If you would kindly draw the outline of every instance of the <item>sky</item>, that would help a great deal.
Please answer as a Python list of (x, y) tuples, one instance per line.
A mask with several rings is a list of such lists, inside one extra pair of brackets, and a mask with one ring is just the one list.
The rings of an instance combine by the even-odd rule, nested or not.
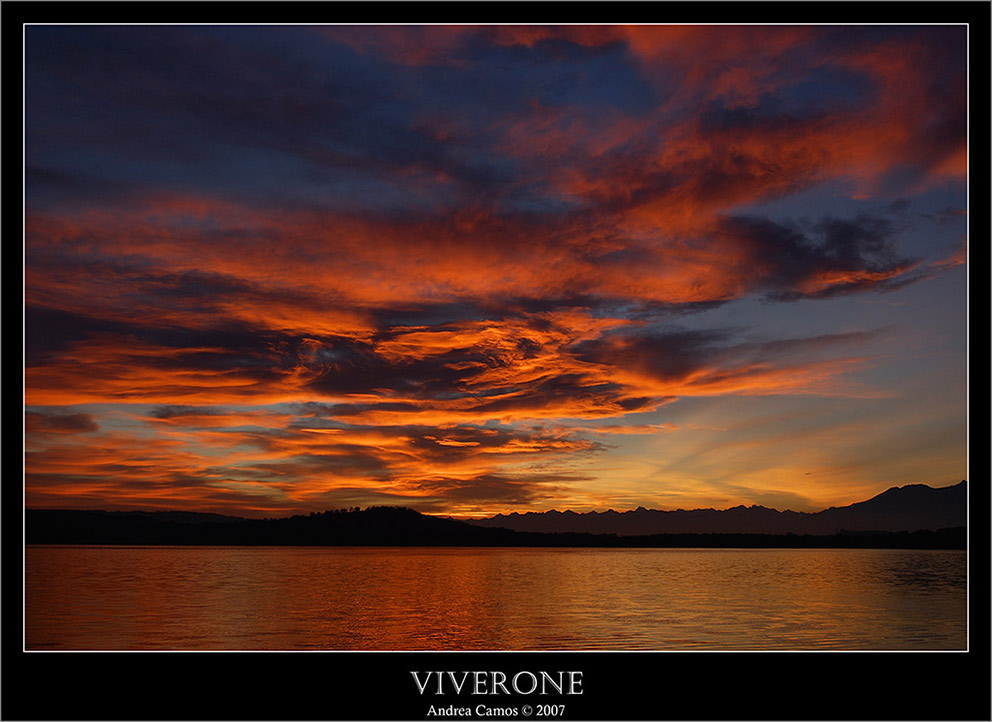
[(384, 504), (461, 517), (525, 511), (726, 508), (743, 504), (810, 512), (861, 501), (896, 485), (947, 486), (967, 477), (967, 28), (963, 26), (494, 25), (486, 26), (51, 26), (25, 27), (24, 238), (24, 496), (27, 507), (206, 511), (260, 518)]

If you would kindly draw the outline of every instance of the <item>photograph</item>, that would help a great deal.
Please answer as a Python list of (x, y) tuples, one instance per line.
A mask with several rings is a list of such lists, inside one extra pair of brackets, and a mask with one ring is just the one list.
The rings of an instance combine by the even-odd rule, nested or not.
[[(23, 65), (8, 69), (7, 97), (22, 103), (20, 199), (5, 195), (9, 223), (21, 225), (22, 315), (22, 483), (7, 483), (8, 592), (4, 632), (20, 676), (62, 679), (60, 694), (21, 696), (5, 669), (3, 719), (989, 719), (988, 471), (971, 469), (974, 421), (971, 314), (988, 312), (988, 82), (989, 4), (964, 2), (881, 22), (838, 11), (830, 21), (722, 21), (698, 2), (674, 21), (635, 2), (606, 22), (560, 5), (531, 19), (518, 3), (495, 4), (468, 23), (453, 3), (400, 11), (390, 3), (310, 4), (309, 12), (238, 13), (176, 8), (142, 21), (105, 5), (46, 14), (45, 3), (6, 3), (5, 39), (20, 36)], [(133, 691), (140, 705), (94, 690), (111, 683)], [(953, 693), (978, 666), (980, 685)], [(801, 690), (801, 706), (774, 700)], [(969, 238), (982, 245), (976, 273)]]

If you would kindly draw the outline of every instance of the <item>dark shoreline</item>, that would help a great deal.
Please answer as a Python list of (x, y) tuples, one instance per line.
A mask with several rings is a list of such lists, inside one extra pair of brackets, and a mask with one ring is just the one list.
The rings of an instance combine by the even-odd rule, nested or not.
[(966, 527), (894, 532), (839, 532), (835, 534), (677, 533), (630, 536), (610, 534), (520, 532), (502, 528), (485, 528), (458, 521), (425, 516), (409, 509), (377, 507), (364, 510), (338, 511), (279, 519), (248, 519), (168, 512), (121, 512), (29, 509), (25, 511), (25, 542), (30, 545), (291, 546), (448, 547), (698, 548), (769, 549), (912, 549), (963, 550), (967, 547)]

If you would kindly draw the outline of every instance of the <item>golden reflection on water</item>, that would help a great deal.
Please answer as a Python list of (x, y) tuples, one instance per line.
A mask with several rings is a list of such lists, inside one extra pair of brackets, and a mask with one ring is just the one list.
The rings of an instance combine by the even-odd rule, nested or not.
[(25, 550), (25, 645), (27, 649), (238, 649), (417, 650), (738, 649), (966, 649), (966, 554), (958, 551), (814, 550), (237, 547), (31, 547)]

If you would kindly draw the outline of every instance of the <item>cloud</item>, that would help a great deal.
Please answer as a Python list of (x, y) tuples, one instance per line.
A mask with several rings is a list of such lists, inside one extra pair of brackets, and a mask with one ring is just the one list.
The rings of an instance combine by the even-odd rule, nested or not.
[(918, 261), (898, 257), (892, 238), (895, 229), (885, 218), (860, 216), (850, 219), (826, 217), (817, 222), (808, 230), (758, 217), (737, 216), (724, 219), (718, 232), (732, 245), (739, 248), (748, 265), (753, 285), (771, 297), (786, 300), (804, 297), (822, 297), (868, 290), (884, 290), (911, 279), (908, 275), (920, 265)]
[[(603, 452), (603, 447), (562, 428), (511, 426), (431, 426), (415, 423), (404, 426), (354, 425), (333, 419), (333, 407), (316, 409), (311, 404), (286, 415), (266, 407), (240, 410), (176, 405), (151, 407), (145, 416), (134, 414), (127, 429), (106, 430), (93, 445), (48, 440), (35, 434), (25, 458), (25, 473), (33, 489), (33, 500), (58, 499), (68, 488), (79, 494), (101, 494), (115, 504), (149, 504), (156, 507), (194, 508), (208, 499), (213, 503), (229, 490), (232, 503), (254, 496), (253, 509), (319, 508), (335, 489), (367, 487), (370, 494), (385, 492), (416, 507), (434, 506), (423, 498), (441, 499), (444, 488), (466, 503), (475, 498), (468, 489), (480, 480), (490, 491), (479, 491), (477, 500), (488, 497), (519, 504), (548, 485), (549, 472), (535, 467), (526, 472), (520, 469), (568, 455), (572, 459)], [(82, 423), (85, 419), (72, 418), (51, 426), (97, 431)], [(29, 420), (38, 428), (38, 420), (55, 417), (50, 413), (30, 413)], [(509, 478), (502, 493), (498, 481)]]
[(50, 412), (46, 413), (36, 412), (25, 412), (24, 420), (25, 432), (29, 434), (43, 433), (74, 434), (99, 431), (99, 425), (91, 414), (79, 413), (64, 413)]
[(504, 506), (527, 506), (538, 500), (553, 499), (566, 490), (562, 482), (572, 483), (583, 480), (583, 477), (570, 476), (549, 478), (534, 474), (528, 474), (517, 477), (496, 475), (487, 475), (466, 479), (434, 479), (424, 482), (420, 487), (426, 492), (437, 497), (450, 500), (460, 513), (476, 509), (485, 509), (494, 502)]
[[(222, 506), (225, 500), (262, 512), (359, 499), (409, 499), (427, 509), (550, 500), (585, 478), (571, 467), (608, 455), (628, 437), (683, 429), (662, 413), (683, 398), (807, 394), (877, 398), (860, 375), (884, 355), (876, 330), (785, 332), (751, 326), (750, 299), (780, 309), (909, 287), (964, 263), (964, 245), (919, 241), (908, 206), (946, 208), (924, 221), (937, 234), (954, 226), (967, 164), (963, 27), (493, 26), (181, 27), (32, 27), (26, 34), (25, 396), (32, 455), (26, 460), (32, 501), (59, 499)], [(801, 191), (807, 220), (769, 210)], [(917, 205), (921, 195), (939, 187), (940, 203)]]
[[(841, 380), (855, 368), (870, 366), (873, 359), (851, 355), (851, 346), (870, 340), (875, 334), (864, 332), (761, 342), (734, 342), (735, 331), (670, 329), (638, 332), (617, 332), (577, 345), (573, 351), (580, 360), (608, 368), (613, 378), (630, 389), (658, 397), (702, 396), (728, 394), (759, 395), (795, 394), (873, 396), (873, 391)], [(823, 355), (833, 350), (833, 357)]]

